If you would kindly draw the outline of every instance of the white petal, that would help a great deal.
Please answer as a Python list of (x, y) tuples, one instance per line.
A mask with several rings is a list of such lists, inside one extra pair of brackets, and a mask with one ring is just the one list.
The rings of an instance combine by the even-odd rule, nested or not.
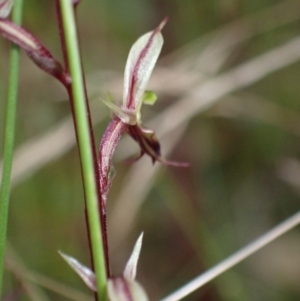
[(62, 256), (62, 257), (69, 265), (81, 278), (84, 282), (91, 290), (96, 291), (97, 291), (96, 281), (96, 277), (93, 271), (89, 268), (80, 263), (78, 260), (70, 256), (65, 254), (60, 251), (57, 252)]
[(0, 18), (5, 18), (9, 15), (13, 5), (13, 3), (15, 1), (11, 0), (2, 0), (2, 1), (0, 0)]
[(138, 39), (132, 47), (129, 54), (126, 65), (124, 79), (123, 106), (129, 109), (132, 109), (139, 113), (142, 104), (144, 92), (149, 79), (159, 55), (163, 44), (163, 38), (160, 32), (167, 20), (165, 20), (153, 31), (147, 33)]
[(137, 240), (132, 252), (132, 253), (128, 261), (124, 270), (123, 276), (128, 280), (134, 280), (136, 276), (136, 273), (138, 261), (139, 258), (142, 245), (143, 233), (141, 233), (141, 234)]
[(134, 281), (130, 281), (122, 277), (116, 277), (118, 278), (113, 278), (108, 280), (108, 284), (107, 285), (109, 300), (112, 301), (148, 301), (148, 298), (143, 288), (138, 282)]

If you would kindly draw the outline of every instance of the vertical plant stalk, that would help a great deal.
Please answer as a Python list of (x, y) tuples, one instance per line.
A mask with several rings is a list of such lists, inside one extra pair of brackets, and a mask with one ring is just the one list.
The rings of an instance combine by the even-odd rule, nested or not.
[(104, 247), (102, 241), (102, 231), (98, 208), (97, 182), (96, 177), (96, 172), (93, 160), (93, 151), (91, 143), (90, 131), (89, 126), (87, 104), (85, 100), (85, 92), (77, 36), (73, 3), (69, 0), (60, 0), (60, 4), (62, 16), (64, 36), (65, 36), (67, 57), (72, 82), (71, 87), (73, 99), (74, 113), (74, 119), (77, 130), (77, 135), (81, 164), (84, 189), (87, 209), (88, 221), (90, 232), (93, 259), (96, 276), (96, 281), (98, 293), (98, 298), (102, 301), (107, 300), (107, 294), (106, 289), (107, 281), (105, 257)]
[[(94, 135), (93, 130), (90, 109), (88, 103), (88, 98), (85, 79), (84, 73), (82, 68), (82, 78), (84, 87), (85, 97), (86, 106), (89, 125), (90, 136), (90, 140), (92, 148), (93, 156), (94, 167), (96, 172), (95, 176), (96, 176), (97, 191), (98, 201), (99, 214), (103, 214), (100, 220), (102, 231), (102, 241), (104, 246), (104, 250), (106, 265), (106, 269), (107, 277), (110, 277), (109, 261), (108, 242), (107, 235), (106, 214), (106, 210), (104, 206), (103, 196), (100, 185), (100, 176), (99, 172), (97, 155), (96, 151)], [(61, 9), (59, 0), (56, 0), (56, 9), (58, 21), (58, 26), (65, 66), (65, 71), (69, 74), (70, 72), (67, 49), (66, 48), (66, 40), (65, 33), (63, 29), (63, 23)], [(70, 83), (63, 84), (67, 90), (69, 97), (70, 104), (73, 118), (75, 121), (73, 93)], [(91, 242), (89, 224), (87, 220), (87, 212), (86, 217), (88, 237), (90, 248), (91, 250)], [(78, 141), (77, 128), (76, 121), (74, 123), (75, 129), (77, 139)], [(75, 12), (77, 7), (78, 2), (74, 6)], [(92, 264), (94, 267), (93, 259), (92, 255)], [(77, 26), (76, 19), (75, 20), (75, 26)], [(82, 61), (81, 64), (82, 67)]]
[[(7, 102), (6, 117), (4, 139), (4, 152), (3, 157), (4, 157), (2, 177), (0, 192), (0, 299), (2, 294), (3, 273), (4, 261), (4, 256), (7, 228), (8, 213), (9, 207), (10, 183), (12, 165), (15, 131), (15, 127), (17, 104), (18, 85), (19, 63), (19, 49), (16, 45), (11, 45), (9, 69), (9, 74), (8, 91)], [(13, 21), (17, 24), (21, 24), (22, 16), (23, 0), (16, 0), (14, 6), (12, 16)]]

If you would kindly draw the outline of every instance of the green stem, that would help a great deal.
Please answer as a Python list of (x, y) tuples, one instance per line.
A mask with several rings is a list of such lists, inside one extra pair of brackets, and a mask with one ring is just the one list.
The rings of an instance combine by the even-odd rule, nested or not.
[[(3, 162), (2, 179), (0, 191), (0, 298), (2, 294), (3, 273), (4, 263), (4, 255), (7, 230), (7, 225), (9, 205), (10, 183), (12, 165), (15, 131), (15, 127), (17, 104), (18, 85), (19, 63), (19, 48), (11, 44), (9, 69), (8, 94), (7, 98), (6, 119), (5, 126), (4, 141)], [(22, 19), (23, 0), (16, 0), (14, 6), (12, 14), (12, 21), (20, 26)]]
[(104, 249), (101, 237), (101, 227), (98, 207), (97, 186), (93, 161), (93, 154), (90, 136), (86, 102), (84, 88), (77, 35), (75, 21), (73, 3), (69, 0), (60, 0), (63, 23), (63, 29), (65, 33), (66, 41), (66, 48), (71, 78), (72, 82), (71, 86), (74, 103), (74, 114), (78, 137), (78, 144), (80, 155), (84, 188), (87, 210), (88, 220), (90, 231), (92, 250), (97, 282), (98, 294), (98, 298), (102, 301), (107, 300), (106, 285), (107, 280), (105, 262)]

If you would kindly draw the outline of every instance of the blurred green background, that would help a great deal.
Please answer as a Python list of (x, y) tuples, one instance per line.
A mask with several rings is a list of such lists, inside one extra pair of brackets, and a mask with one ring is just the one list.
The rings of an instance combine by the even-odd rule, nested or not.
[[(149, 85), (157, 94), (159, 99), (155, 106), (143, 108), (143, 123), (156, 131), (165, 156), (174, 160), (190, 162), (191, 166), (186, 169), (152, 165), (149, 158), (143, 158), (133, 165), (123, 161), (139, 152), (135, 142), (125, 138), (118, 147), (115, 158), (116, 177), (108, 198), (108, 217), (111, 264), (114, 274), (121, 273), (136, 239), (142, 230), (145, 234), (137, 277), (146, 289), (151, 300), (158, 300), (217, 263), (296, 212), (300, 206), (300, 100), (300, 18), (299, 1), (243, 0), (198, 1), (194, 0), (112, 0), (83, 0), (78, 8), (78, 21), (84, 67), (87, 79), (97, 144), (109, 120), (109, 112), (99, 99), (109, 91), (117, 101), (121, 99), (123, 70), (130, 47), (139, 36), (156, 27), (165, 16), (169, 16), (169, 21), (163, 31), (165, 42), (161, 56)], [(77, 258), (86, 265), (90, 263), (85, 224), (83, 195), (78, 157), (66, 94), (58, 82), (42, 72), (22, 52), (14, 171), (8, 230), (7, 268), (5, 276), (5, 293), (9, 300), (89, 300), (92, 296), (77, 277), (56, 253), (58, 249)], [(262, 300), (267, 301), (300, 300), (300, 229), (294, 229), (237, 266), (190, 295), (186, 300)], [(25, 0), (24, 27), (32, 32), (61, 60), (61, 56), (54, 1)], [(1, 158), (8, 69), (9, 43), (1, 38), (0, 43), (0, 100), (0, 134)]]

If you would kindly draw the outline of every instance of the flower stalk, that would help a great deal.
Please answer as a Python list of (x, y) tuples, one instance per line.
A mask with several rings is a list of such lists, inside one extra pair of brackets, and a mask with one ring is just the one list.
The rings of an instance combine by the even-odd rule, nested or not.
[(66, 0), (60, 0), (60, 4), (62, 16), (62, 21), (66, 44), (66, 49), (69, 69), (72, 82), (71, 87), (73, 98), (74, 114), (75, 122), (77, 126), (77, 137), (82, 169), (82, 175), (85, 195), (90, 236), (92, 248), (93, 260), (96, 276), (96, 282), (99, 301), (107, 300), (107, 296), (106, 287), (107, 283), (106, 266), (104, 251), (104, 247), (102, 241), (102, 229), (99, 217), (96, 172), (93, 160), (93, 151), (91, 143), (88, 117), (86, 113), (88, 111), (85, 99), (85, 93), (78, 42), (76, 29), (73, 2)]
[[(104, 195), (102, 192), (100, 185), (100, 178), (98, 164), (98, 160), (96, 151), (95, 142), (90, 111), (86, 86), (84, 73), (82, 70), (82, 75), (85, 98), (87, 112), (86, 112), (88, 119), (90, 135), (90, 141), (92, 150), (94, 167), (97, 187), (98, 207), (98, 211), (100, 215), (100, 220), (102, 231), (101, 231), (105, 257), (107, 278), (110, 274), (109, 265), (108, 242), (107, 236), (106, 215), (106, 211), (104, 207), (104, 200), (103, 202)], [(63, 26), (62, 14), (60, 2), (59, 0), (56, 0), (56, 10), (62, 50), (64, 59), (64, 64), (67, 75), (70, 71), (68, 56), (69, 56), (67, 49), (65, 32)], [(74, 100), (71, 81), (64, 84), (67, 91), (68, 95), (73, 118), (76, 136), (78, 141), (77, 127), (78, 127), (75, 116), (74, 107)], [(90, 248), (91, 249), (91, 240), (90, 229), (86, 210), (86, 217), (88, 237)], [(80, 1), (73, 1), (74, 8), (75, 12), (77, 7)], [(91, 250), (92, 265), (94, 265), (93, 261), (93, 255)], [(87, 205), (85, 200), (85, 204), (87, 208)]]

